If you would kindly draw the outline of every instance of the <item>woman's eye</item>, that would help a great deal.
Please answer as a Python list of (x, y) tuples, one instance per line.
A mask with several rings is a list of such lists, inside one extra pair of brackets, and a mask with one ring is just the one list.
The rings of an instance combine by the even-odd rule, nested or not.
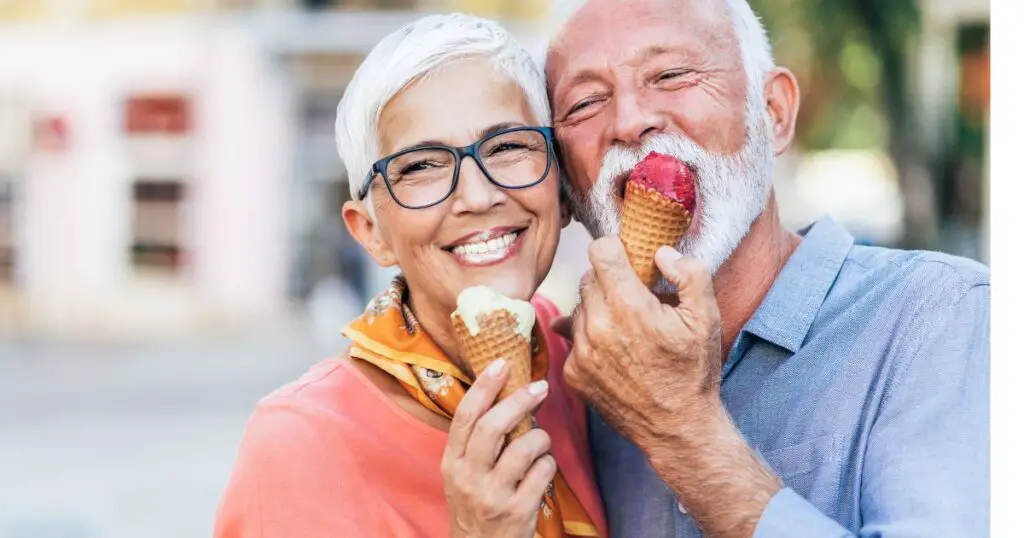
[(426, 170), (432, 168), (436, 168), (438, 165), (435, 163), (428, 161), (421, 161), (417, 162), (411, 163), (402, 168), (401, 172), (403, 175), (410, 174)]
[(529, 149), (527, 145), (519, 143), (504, 142), (491, 149), (490, 154), (495, 154), (510, 151), (522, 150)]

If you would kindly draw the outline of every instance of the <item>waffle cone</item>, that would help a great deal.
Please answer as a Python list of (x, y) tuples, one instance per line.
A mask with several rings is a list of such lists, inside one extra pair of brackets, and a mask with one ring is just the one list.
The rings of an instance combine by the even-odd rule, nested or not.
[[(454, 314), (452, 318), (454, 328), (463, 352), (463, 358), (473, 371), (475, 376), (480, 376), (493, 361), (502, 357), (507, 361), (509, 372), (508, 381), (499, 395), (499, 399), (503, 399), (531, 382), (532, 372), (532, 353), (530, 341), (516, 332), (518, 323), (516, 317), (506, 310), (498, 310), (477, 318), (480, 328), (478, 335), (472, 335), (461, 316)], [(527, 417), (510, 434), (509, 440), (515, 438), (532, 429), (532, 418)]]
[(683, 204), (670, 199), (655, 190), (644, 187), (632, 181), (628, 181), (624, 201), (620, 233), (630, 264), (641, 280), (649, 289), (653, 286), (660, 274), (654, 260), (655, 252), (662, 246), (676, 247), (688, 229), (692, 219), (692, 214)]

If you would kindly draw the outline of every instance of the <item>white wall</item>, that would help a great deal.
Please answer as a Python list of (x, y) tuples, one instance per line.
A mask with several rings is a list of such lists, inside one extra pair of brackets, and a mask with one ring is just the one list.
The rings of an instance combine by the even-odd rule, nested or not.
[[(41, 331), (95, 335), (136, 335), (193, 330), (219, 322), (248, 322), (272, 318), (284, 310), (287, 261), (284, 215), (290, 134), (285, 96), (277, 86), (268, 59), (241, 31), (202, 20), (175, 19), (159, 21), (135, 20), (87, 25), (22, 25), (0, 29), (0, 93), (25, 96), (34, 110), (67, 116), (71, 129), (71, 149), (63, 155), (32, 154), (27, 165), (23, 188), (20, 254), (24, 279), (20, 292), (28, 311), (28, 326)], [(131, 172), (129, 155), (121, 129), (123, 97), (145, 91), (182, 92), (193, 96), (197, 127), (189, 238), (191, 265), (182, 279), (142, 278), (129, 265)]]

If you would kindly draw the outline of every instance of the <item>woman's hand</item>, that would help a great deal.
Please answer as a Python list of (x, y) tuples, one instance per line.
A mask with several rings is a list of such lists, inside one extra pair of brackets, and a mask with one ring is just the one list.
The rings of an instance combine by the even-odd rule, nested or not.
[(532, 538), (535, 534), (537, 515), (544, 492), (556, 473), (556, 464), (549, 452), (551, 440), (545, 432), (536, 428), (516, 439), (502, 450), (506, 434), (543, 401), (549, 391), (546, 381), (536, 382), (491, 407), (499, 392), (506, 382), (508, 369), (504, 361), (499, 358), (474, 383), (463, 398), (454, 415), (441, 465), (450, 517), (452, 537)]

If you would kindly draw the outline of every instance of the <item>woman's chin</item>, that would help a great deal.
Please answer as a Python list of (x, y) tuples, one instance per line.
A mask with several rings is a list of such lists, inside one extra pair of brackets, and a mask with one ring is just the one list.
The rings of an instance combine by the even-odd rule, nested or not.
[(480, 275), (475, 278), (470, 277), (462, 280), (459, 285), (464, 285), (463, 289), (476, 286), (486, 286), (509, 298), (526, 301), (530, 300), (539, 286), (534, 281), (533, 275), (512, 275), (502, 271), (495, 271), (487, 275)]

